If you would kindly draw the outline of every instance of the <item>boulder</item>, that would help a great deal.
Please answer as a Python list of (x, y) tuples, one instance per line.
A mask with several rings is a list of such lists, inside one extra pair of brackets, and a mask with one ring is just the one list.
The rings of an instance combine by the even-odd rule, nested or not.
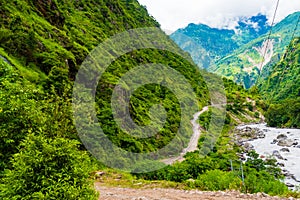
[(262, 132), (258, 132), (257, 135), (258, 138), (262, 139), (266, 137), (266, 135)]
[(279, 150), (282, 152), (289, 152), (291, 151), (287, 148), (283, 148)]
[(247, 143), (244, 144), (244, 148), (249, 151), (253, 149), (255, 147), (253, 145), (247, 142)]
[(281, 140), (289, 138), (286, 136), (288, 135), (282, 134), (281, 134), (277, 136), (277, 140)]
[(285, 167), (284, 163), (278, 163), (276, 164), (280, 167)]
[(276, 139), (275, 139), (271, 142), (271, 144), (275, 144), (279, 141)]
[(283, 158), (279, 152), (280, 151), (274, 150), (272, 154), (273, 156), (279, 159), (283, 160)]
[(286, 183), (286, 186), (291, 188), (294, 187), (296, 186), (290, 183)]
[(277, 145), (280, 146), (286, 147), (290, 147), (294, 145), (295, 141), (291, 139), (283, 139), (279, 141)]

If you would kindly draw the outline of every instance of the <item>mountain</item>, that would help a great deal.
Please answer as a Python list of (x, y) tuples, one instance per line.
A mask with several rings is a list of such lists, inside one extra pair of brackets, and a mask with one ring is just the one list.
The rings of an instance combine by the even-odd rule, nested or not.
[(262, 94), (271, 104), (268, 109), (266, 113), (266, 120), (270, 126), (287, 127), (300, 127), (300, 114), (299, 110), (300, 106), (300, 44), (300, 38), (298, 37), (291, 42), (281, 60), (275, 65), (271, 67), (270, 74), (269, 76), (264, 78), (257, 86)]
[[(160, 185), (166, 185), (169, 180), (171, 187), (197, 188), (203, 190), (238, 190), (244, 193), (255, 193), (262, 192), (274, 195), (291, 196), (286, 186), (279, 181), (282, 177), (273, 160), (264, 161), (252, 152), (248, 154), (249, 160), (240, 164), (241, 147), (234, 142), (232, 131), (237, 123), (258, 121), (264, 104), (255, 90), (249, 91), (229, 80), (224, 79), (224, 88), (218, 86), (218, 75), (200, 71), (190, 58), (162, 31), (158, 29), (156, 34), (151, 35), (153, 29), (160, 26), (136, 0), (83, 0), (79, 1), (63, 0), (1, 0), (0, 5), (0, 137), (0, 199), (72, 199), (83, 199), (92, 200), (99, 199), (99, 195), (94, 191), (100, 181), (112, 185), (123, 183), (130, 185), (139, 186), (143, 177), (156, 182), (149, 182), (153, 187), (160, 179), (166, 180)], [(206, 130), (198, 142), (207, 155), (203, 157), (199, 151), (191, 152), (184, 152), (189, 140), (196, 141), (192, 136), (194, 130), (190, 121), (200, 108), (208, 108), (200, 117), (199, 122)], [(157, 159), (162, 158), (155, 153), (161, 149), (170, 151), (163, 151), (162, 155), (172, 156), (183, 152), (185, 160), (168, 167), (158, 161), (153, 163), (146, 159), (141, 159), (145, 154)], [(93, 77), (101, 72), (90, 63), (96, 60), (98, 65), (108, 60), (113, 60), (99, 79)], [(137, 129), (131, 132), (125, 130), (134, 125), (144, 128), (151, 125), (158, 131), (146, 138), (143, 129)], [(119, 125), (115, 114), (130, 116), (129, 126)], [(160, 49), (151, 48), (131, 50), (130, 46), (137, 45), (161, 44)], [(150, 40), (131, 30), (144, 27), (152, 27), (144, 34), (150, 33)], [(172, 68), (171, 73), (165, 73), (149, 64), (158, 64)], [(127, 171), (142, 172), (149, 169), (149, 174), (145, 173), (132, 174), (124, 173), (120, 174), (115, 168)], [(150, 73), (138, 73), (132, 76), (135, 68), (147, 70), (154, 68)], [(94, 49), (100, 44), (111, 49), (102, 52)], [(230, 167), (237, 169), (243, 167), (245, 173), (243, 178), (240, 170), (235, 172), (229, 171)], [(228, 105), (222, 104), (222, 91), (226, 95)], [(189, 94), (184, 91), (192, 91), (196, 102), (191, 101)], [(139, 85), (134, 91), (130, 91), (132, 82)], [(86, 69), (83, 79), (76, 75)], [(112, 105), (115, 100), (120, 108), (115, 110)], [(126, 30), (125, 38), (117, 37)], [(177, 71), (180, 78), (170, 76)], [(119, 183), (113, 183), (105, 178), (109, 177)], [(229, 112), (221, 112), (219, 108), (226, 108)], [(126, 50), (119, 52), (118, 44)], [(127, 103), (122, 97), (130, 96)], [(216, 103), (215, 107), (209, 105), (210, 101)], [(83, 92), (83, 96), (78, 96), (78, 91)], [(104, 136), (99, 129), (99, 125), (103, 129)], [(204, 78), (211, 83), (206, 85)], [(225, 36), (233, 33), (226, 31)], [(170, 45), (173, 51), (166, 49)], [(95, 87), (95, 78), (99, 82)], [(92, 99), (92, 105), (86, 103)], [(187, 82), (180, 82), (182, 77)], [(92, 51), (92, 56), (86, 58)], [(95, 112), (85, 112), (90, 109)]]
[[(260, 73), (267, 75), (264, 71), (268, 69), (268, 67), (277, 62), (282, 55), (290, 41), (297, 22), (300, 15), (299, 11), (288, 16), (272, 28), (272, 33), (268, 39), (270, 27), (267, 23), (267, 19), (264, 15), (260, 15), (248, 18), (240, 19), (234, 32), (229, 30), (207, 28), (207, 26), (201, 25), (188, 26), (187, 28), (176, 31), (171, 37), (181, 48), (190, 53), (192, 57), (199, 67), (204, 68), (211, 72), (224, 76), (231, 79), (240, 84), (244, 85), (245, 88), (249, 88), (255, 84)], [(300, 35), (300, 30), (298, 28), (295, 34)], [(265, 56), (264, 62), (262, 62), (264, 54)], [(200, 47), (193, 48), (198, 45)]]
[[(292, 38), (292, 34), (295, 28), (297, 23), (300, 16), (300, 11), (290, 15), (280, 22), (273, 27), (272, 32), (269, 38), (269, 33), (261, 36), (255, 39), (244, 45), (238, 49), (232, 54), (221, 59), (216, 62), (216, 66), (209, 69), (215, 73), (219, 74), (234, 80), (234, 81), (243, 85), (247, 88), (249, 88), (257, 82), (257, 78), (262, 74), (266, 76), (269, 67), (279, 61), (280, 57), (284, 54), (286, 46), (289, 44)], [(300, 35), (300, 29), (296, 29), (295, 35)]]
[(274, 101), (280, 101), (285, 100), (289, 98), (296, 98), (300, 96), (300, 56), (299, 58), (300, 52), (300, 38), (298, 37), (293, 40), (288, 47), (286, 51), (279, 62), (271, 67), (270, 68), (269, 76), (265, 77), (257, 86), (260, 90), (263, 95), (264, 96), (268, 97)]
[(266, 16), (259, 14), (259, 15), (247, 18), (240, 18), (234, 30), (212, 28), (204, 24), (189, 24), (186, 28), (177, 30), (172, 34), (170, 36), (181, 48), (190, 53), (195, 62), (202, 68), (209, 68), (215, 61), (228, 55), (232, 53), (242, 45), (261, 35), (266, 33), (271, 27), (267, 24), (267, 20)]

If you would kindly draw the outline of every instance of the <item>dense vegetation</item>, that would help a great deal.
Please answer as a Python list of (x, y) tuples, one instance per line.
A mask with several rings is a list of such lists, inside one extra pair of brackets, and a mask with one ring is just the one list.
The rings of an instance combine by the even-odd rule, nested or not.
[[(76, 2), (72, 1), (45, 1), (16, 0), (12, 1), (1, 1), (0, 60), (0, 122), (0, 142), (1, 146), (0, 161), (0, 199), (94, 199), (96, 195), (92, 188), (89, 173), (99, 167), (99, 163), (95, 162), (87, 152), (79, 139), (74, 125), (71, 101), (73, 82), (80, 65), (91, 50), (106, 39), (115, 34), (129, 29), (145, 27), (159, 27), (159, 25), (137, 1), (97, 1), (88, 0)], [(149, 109), (155, 104), (162, 104), (165, 108), (168, 118), (163, 130), (155, 137), (147, 139), (138, 139), (131, 136), (119, 128), (114, 121), (110, 103), (113, 89), (120, 77), (135, 66), (148, 63), (159, 63), (170, 66), (175, 69), (186, 78), (197, 96), (198, 106), (203, 106), (208, 103), (208, 92), (198, 69), (184, 58), (168, 51), (151, 49), (133, 51), (120, 57), (111, 64), (100, 81), (98, 87), (96, 96), (98, 120), (106, 135), (118, 146), (132, 152), (152, 152), (168, 143), (176, 134), (181, 121), (180, 104), (172, 92), (162, 86), (149, 84), (142, 87), (134, 93), (130, 101), (130, 114), (136, 123), (142, 125), (148, 125), (150, 120)], [(173, 148), (177, 149), (187, 143), (187, 139), (180, 138)], [(192, 134), (191, 128), (185, 131), (186, 136)], [(126, 167), (126, 162), (119, 161), (120, 166)], [(189, 123), (190, 117), (186, 116), (183, 120)], [(174, 44), (166, 37), (168, 42)]]
[(173, 181), (184, 184), (189, 188), (197, 188), (203, 190), (215, 191), (222, 190), (238, 190), (247, 193), (251, 193), (264, 192), (273, 195), (284, 195), (291, 194), (285, 184), (280, 181), (283, 177), (281, 171), (276, 165), (276, 160), (271, 158), (264, 160), (260, 159), (258, 154), (253, 151), (249, 151), (247, 160), (244, 164), (237, 155), (243, 150), (232, 140), (233, 130), (236, 125), (242, 122), (253, 121), (259, 121), (259, 112), (266, 106), (261, 99), (258, 90), (253, 89), (250, 91), (245, 90), (242, 86), (237, 85), (231, 80), (224, 79), (224, 84), (226, 88), (226, 94), (228, 101), (226, 118), (222, 133), (214, 146), (209, 146), (207, 138), (211, 137), (206, 131), (211, 119), (211, 109), (199, 116), (199, 123), (203, 126), (202, 134), (199, 141), (199, 147), (204, 146), (212, 149), (207, 155), (203, 157), (201, 152), (197, 151), (186, 154), (184, 162), (178, 162), (159, 171), (137, 175), (138, 177), (150, 180), (164, 180)]
[(278, 63), (272, 67), (270, 71), (270, 75), (261, 82), (258, 86), (263, 96), (265, 96), (267, 101), (271, 104), (266, 113), (266, 120), (270, 126), (287, 127), (300, 127), (300, 116), (299, 112), (300, 104), (300, 44), (300, 38), (298, 37), (293, 40), (288, 47), (286, 52)]
[[(99, 196), (94, 190), (91, 172), (104, 167), (88, 153), (79, 138), (73, 121), (72, 102), (72, 93), (75, 77), (86, 56), (100, 43), (117, 33), (131, 29), (145, 27), (159, 27), (159, 25), (136, 0), (107, 0), (95, 1), (91, 0), (77, 1), (66, 0), (62, 1), (54, 0), (17, 0), (7, 1), (1, 0), (0, 5), (1, 24), (0, 35), (0, 179), (0, 199), (95, 199)], [(108, 67), (98, 85), (96, 96), (96, 104), (97, 118), (105, 133), (114, 144), (128, 151), (137, 153), (153, 152), (169, 143), (176, 135), (181, 120), (189, 123), (190, 117), (181, 118), (181, 105), (176, 96), (168, 88), (155, 84), (147, 84), (135, 91), (130, 100), (130, 115), (138, 125), (149, 125), (151, 118), (150, 110), (154, 104), (161, 104), (166, 110), (167, 118), (163, 128), (156, 136), (144, 139), (132, 137), (119, 127), (114, 120), (111, 105), (111, 95), (116, 84), (124, 74), (135, 66), (148, 63), (159, 63), (170, 66), (185, 77), (195, 92), (199, 108), (209, 104), (209, 93), (200, 71), (190, 62), (184, 58), (166, 50), (144, 49), (130, 52), (121, 56)], [(245, 165), (245, 183), (240, 185), (241, 179), (228, 172), (228, 158), (237, 159), (236, 153), (240, 150), (235, 146), (226, 146), (230, 140), (230, 130), (240, 121), (248, 121), (259, 120), (259, 113), (264, 105), (260, 100), (257, 90), (253, 89), (249, 92), (230, 81), (224, 79), (228, 103), (224, 129), (214, 148), (204, 138), (213, 138), (213, 135), (203, 134), (198, 146), (205, 146), (211, 153), (204, 158), (196, 152), (188, 154), (185, 161), (155, 172), (139, 175), (148, 179), (163, 179), (184, 182), (191, 178), (197, 180), (189, 186), (208, 190), (229, 189), (238, 189), (248, 192), (264, 191), (273, 194), (284, 194), (287, 188), (276, 180), (282, 176), (274, 167), (272, 161), (264, 164), (254, 153)], [(177, 142), (172, 147), (176, 155), (179, 149), (187, 144), (187, 139), (192, 133), (191, 126), (184, 129), (185, 138), (176, 138)], [(211, 109), (200, 117), (200, 123), (207, 129), (212, 110)], [(130, 164), (124, 159), (117, 163), (124, 168)], [(216, 178), (222, 175), (222, 179), (215, 185)], [(238, 168), (239, 163), (235, 163), (233, 167)], [(166, 41), (173, 44), (170, 39)]]

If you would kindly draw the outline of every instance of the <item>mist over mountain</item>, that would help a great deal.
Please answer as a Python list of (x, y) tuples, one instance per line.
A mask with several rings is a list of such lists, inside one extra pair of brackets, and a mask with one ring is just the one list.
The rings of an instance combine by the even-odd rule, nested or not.
[[(241, 17), (236, 23), (237, 25), (230, 31), (229, 27), (221, 29), (213, 28), (203, 24), (196, 25), (190, 23), (186, 28), (178, 30), (171, 35), (171, 38), (184, 50), (190, 53), (192, 57), (199, 67), (226, 77), (231, 79), (238, 83), (242, 84), (246, 88), (250, 88), (256, 81), (259, 75), (264, 68), (277, 62), (292, 38), (292, 34), (300, 14), (299, 11), (288, 16), (272, 28), (272, 33), (269, 39), (268, 38), (271, 27), (266, 16), (261, 14), (250, 17)], [(294, 34), (300, 35), (300, 31), (298, 28)]]

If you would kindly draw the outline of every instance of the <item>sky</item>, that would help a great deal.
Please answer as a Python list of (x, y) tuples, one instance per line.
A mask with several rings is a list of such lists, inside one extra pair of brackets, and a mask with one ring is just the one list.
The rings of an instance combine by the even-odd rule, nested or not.
[[(193, 23), (197, 24), (201, 23), (206, 24), (212, 27), (219, 28), (228, 27), (229, 29), (234, 27), (239, 16), (240, 17), (247, 17), (256, 15), (259, 13), (267, 15), (270, 22), (272, 21), (276, 6), (277, 0), (138, 0), (141, 4), (146, 6), (149, 13), (161, 24), (161, 28), (167, 32), (172, 32), (180, 28), (186, 27), (189, 23)], [(290, 14), (300, 10), (300, 0), (280, 0), (275, 22), (278, 22)]]

